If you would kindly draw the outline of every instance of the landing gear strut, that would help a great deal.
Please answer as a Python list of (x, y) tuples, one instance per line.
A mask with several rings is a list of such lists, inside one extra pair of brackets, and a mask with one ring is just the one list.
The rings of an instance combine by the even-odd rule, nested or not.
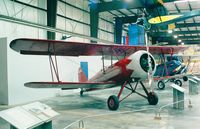
[[(112, 95), (108, 98), (107, 103), (109, 109), (112, 110), (117, 110), (119, 107), (120, 102), (121, 102), (127, 98), (132, 94), (135, 93), (147, 99), (150, 105), (156, 105), (158, 102), (158, 95), (157, 97), (156, 93), (152, 92), (148, 92), (146, 88), (141, 81), (137, 82), (139, 81), (136, 82), (134, 89), (130, 83), (128, 83), (128, 86), (126, 86), (127, 82), (126, 80), (123, 85), (122, 85), (120, 90), (118, 94), (118, 96)], [(125, 88), (131, 91), (129, 94), (124, 97), (125, 98), (120, 99), (120, 97), (124, 89)], [(146, 95), (146, 96), (136, 91), (138, 84), (139, 83), (140, 83)]]

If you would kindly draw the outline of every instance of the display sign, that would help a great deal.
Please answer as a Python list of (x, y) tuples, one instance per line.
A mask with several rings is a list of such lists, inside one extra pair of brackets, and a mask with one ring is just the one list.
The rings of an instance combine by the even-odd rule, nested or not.
[(0, 112), (0, 117), (1, 117), (17, 128), (22, 129), (26, 129), (35, 127), (43, 123), (43, 121), (37, 117), (33, 115), (32, 114), (21, 107), (17, 107), (13, 108), (6, 110)]
[(23, 108), (27, 111), (31, 113), (40, 119), (45, 122), (47, 122), (51, 120), (56, 116), (59, 115), (58, 113), (53, 110), (52, 109), (52, 108), (45, 104), (43, 104), (39, 102), (35, 102), (30, 104), (28, 104), (21, 107)]
[(39, 102), (36, 102), (21, 106), (20, 106), (5, 110), (0, 112), (0, 117), (1, 117), (11, 124), (13, 126), (20, 129), (25, 129), (34, 128), (38, 126), (48, 122), (52, 120), (55, 116), (59, 115), (59, 113), (55, 112), (52, 108), (47, 105), (43, 104)]

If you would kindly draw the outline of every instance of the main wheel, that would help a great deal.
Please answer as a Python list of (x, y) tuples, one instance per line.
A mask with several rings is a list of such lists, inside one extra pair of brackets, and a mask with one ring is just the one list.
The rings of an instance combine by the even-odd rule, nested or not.
[(113, 95), (109, 97), (107, 101), (108, 108), (111, 110), (117, 110), (119, 107), (119, 100), (117, 96)]
[(182, 84), (181, 80), (175, 80), (174, 84), (175, 82), (175, 84), (180, 86), (181, 88)]
[(183, 80), (186, 81), (188, 81), (188, 77), (187, 76), (183, 76)]
[(162, 81), (159, 81), (157, 85), (160, 90), (163, 90), (165, 88), (165, 84), (164, 81), (160, 80)]
[(156, 105), (158, 102), (158, 98), (157, 94), (153, 92), (149, 92), (148, 97), (148, 101), (150, 105)]

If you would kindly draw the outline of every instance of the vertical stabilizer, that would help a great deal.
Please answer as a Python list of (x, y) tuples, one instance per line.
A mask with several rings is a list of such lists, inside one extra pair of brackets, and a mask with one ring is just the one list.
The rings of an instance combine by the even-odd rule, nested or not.
[(80, 67), (78, 73), (79, 82), (84, 82), (88, 81), (88, 62), (80, 62)]

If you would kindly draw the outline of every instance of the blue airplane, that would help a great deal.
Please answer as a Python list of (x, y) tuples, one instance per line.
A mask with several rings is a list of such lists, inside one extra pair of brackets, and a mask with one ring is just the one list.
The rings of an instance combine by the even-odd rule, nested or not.
[[(180, 79), (176, 79), (182, 77), (183, 77), (183, 80), (186, 81), (188, 80), (188, 77), (187, 76), (180, 76), (182, 75), (183, 75), (188, 71), (188, 67), (187, 66), (183, 64), (183, 61), (181, 57), (177, 56), (169, 56), (165, 59), (167, 59), (167, 61), (162, 63), (158, 65), (157, 64), (156, 70), (154, 74), (154, 77), (158, 77), (162, 79), (157, 79), (159, 80), (157, 85), (159, 89), (164, 89), (165, 87), (165, 83), (170, 82), (168, 81), (173, 82), (176, 84), (180, 86), (182, 86), (182, 81)], [(177, 75), (181, 75), (179, 76), (177, 76)]]

